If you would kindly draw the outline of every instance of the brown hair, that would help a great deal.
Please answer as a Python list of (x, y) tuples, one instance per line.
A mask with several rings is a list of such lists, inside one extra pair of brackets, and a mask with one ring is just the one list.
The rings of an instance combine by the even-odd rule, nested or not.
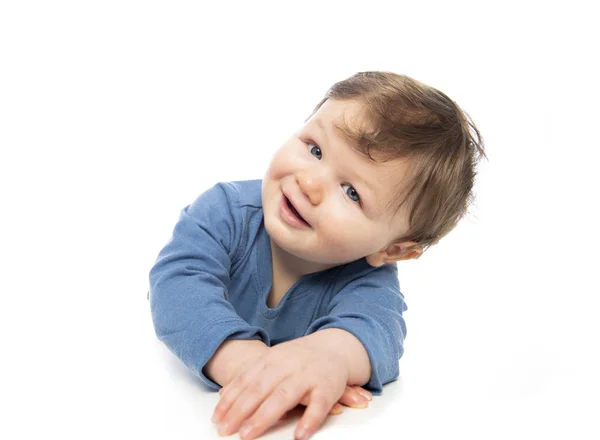
[(408, 185), (404, 181), (398, 194), (387, 207), (395, 217), (404, 203), (409, 203), (409, 230), (399, 241), (415, 241), (425, 249), (435, 244), (455, 227), (458, 222), (466, 213), (474, 198), (472, 190), (476, 173), (475, 168), (477, 163), (485, 154), (481, 135), (471, 119), (458, 105), (442, 92), (406, 76), (388, 72), (360, 72), (331, 86), (320, 103), (313, 109), (313, 115), (327, 99), (356, 100), (363, 104), (364, 116), (372, 128), (367, 131), (357, 131), (347, 125), (336, 128), (358, 151), (376, 162), (404, 158), (408, 159), (410, 170)]

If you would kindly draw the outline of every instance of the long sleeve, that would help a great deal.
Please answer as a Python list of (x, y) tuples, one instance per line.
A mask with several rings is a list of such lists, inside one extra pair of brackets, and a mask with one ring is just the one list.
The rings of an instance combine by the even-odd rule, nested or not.
[(402, 314), (407, 308), (399, 288), (397, 265), (389, 264), (372, 270), (364, 276), (356, 277), (341, 289), (332, 299), (329, 305), (327, 314), (314, 321), (306, 331), (306, 335), (328, 328), (340, 328), (352, 333), (363, 345), (367, 351), (371, 365), (371, 377), (365, 387), (375, 394), (381, 394), (383, 385), (396, 379), (399, 374), (398, 361), (403, 353), (403, 344), (406, 334), (406, 326)]
[(235, 263), (243, 238), (243, 225), (241, 220), (236, 220), (235, 214), (239, 208), (235, 190), (219, 183), (204, 193), (189, 206), (182, 210), (180, 217), (174, 229), (172, 238), (159, 254), (150, 272), (150, 301), (152, 318), (157, 336), (192, 371), (201, 378), (203, 382), (213, 389), (219, 389), (218, 385), (203, 374), (202, 369), (225, 339), (260, 339), (269, 345), (269, 337), (262, 328), (250, 325), (240, 317), (227, 299), (231, 268)]

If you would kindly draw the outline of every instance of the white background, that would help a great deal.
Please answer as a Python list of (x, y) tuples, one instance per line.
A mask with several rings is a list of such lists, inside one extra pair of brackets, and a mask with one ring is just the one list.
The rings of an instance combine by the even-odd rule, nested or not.
[[(504, 438), (600, 438), (598, 284), (598, 126), (598, 24), (589, 2), (376, 2), (201, 2), (119, 1), (0, 2), (0, 238), (1, 438), (78, 438), (217, 439), (209, 418), (218, 396), (206, 390), (154, 336), (147, 299), (148, 271), (170, 235), (180, 210), (217, 181), (261, 178), (274, 151), (304, 120), (332, 83), (362, 70), (388, 70), (412, 76), (447, 93), (472, 116), (484, 136), (489, 160), (480, 166), (476, 203), (459, 227), (419, 260), (400, 264), (401, 287), (406, 297), (408, 334), (399, 380), (385, 387), (367, 410), (351, 410), (330, 419), (315, 438), (489, 439)], [(291, 438), (296, 418), (264, 438)]]

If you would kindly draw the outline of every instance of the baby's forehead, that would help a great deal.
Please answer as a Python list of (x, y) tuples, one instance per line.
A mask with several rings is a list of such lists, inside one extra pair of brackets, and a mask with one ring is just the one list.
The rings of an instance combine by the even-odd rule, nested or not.
[(408, 186), (409, 182), (409, 162), (405, 159), (395, 159), (387, 161), (375, 160), (368, 158), (363, 160), (366, 165), (362, 170), (363, 178), (372, 188), (373, 193), (377, 199), (377, 204), (379, 208), (379, 215), (390, 215), (395, 211), (395, 207), (401, 198), (402, 194)]
[(350, 141), (356, 142), (356, 140), (366, 133), (372, 132), (374, 128), (367, 114), (366, 108), (363, 102), (357, 99), (351, 100), (343, 100), (329, 99), (325, 101), (312, 118), (319, 125), (327, 125), (338, 134)]

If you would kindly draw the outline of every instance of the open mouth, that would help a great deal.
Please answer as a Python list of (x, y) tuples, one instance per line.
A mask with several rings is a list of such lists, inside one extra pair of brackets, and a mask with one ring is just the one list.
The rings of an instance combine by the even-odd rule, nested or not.
[(309, 225), (307, 221), (301, 216), (291, 203), (289, 199), (288, 198), (284, 196), (285, 198), (286, 203), (291, 212), (300, 220), (307, 225)]

